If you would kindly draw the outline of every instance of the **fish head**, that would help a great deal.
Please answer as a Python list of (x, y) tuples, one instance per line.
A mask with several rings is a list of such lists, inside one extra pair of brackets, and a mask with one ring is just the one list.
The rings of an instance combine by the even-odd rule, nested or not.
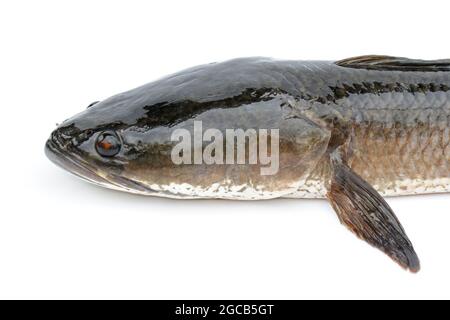
[(160, 195), (159, 191), (151, 189), (152, 181), (156, 181), (162, 170), (176, 169), (170, 158), (170, 149), (173, 143), (161, 131), (167, 127), (161, 118), (150, 120), (145, 112), (145, 104), (134, 101), (135, 94), (126, 93), (117, 95), (111, 98), (89, 105), (87, 109), (61, 123), (51, 134), (45, 145), (45, 153), (50, 160), (63, 169), (91, 183), (112, 189), (147, 195)]
[[(84, 111), (65, 121), (54, 130), (46, 144), (46, 153), (51, 160), (66, 170), (90, 182), (109, 188), (141, 194), (180, 198), (206, 198), (210, 197), (240, 199), (273, 198), (294, 191), (314, 167), (326, 149), (330, 134), (299, 115), (294, 114), (288, 100), (290, 95), (280, 89), (277, 83), (257, 83), (254, 79), (267, 79), (262, 72), (261, 65), (252, 61), (237, 60), (225, 63), (212, 64), (189, 69), (93, 104)], [(239, 134), (243, 134), (244, 147), (243, 158), (239, 160)], [(250, 146), (251, 141), (259, 143), (254, 149)], [(229, 149), (230, 140), (237, 142)], [(228, 136), (229, 130), (233, 130), (234, 136)], [(235, 153), (228, 157), (229, 150)]]
[(124, 166), (128, 162), (124, 152), (123, 141), (121, 136), (116, 130), (117, 124), (99, 125), (89, 125), (83, 120), (91, 117), (90, 112), (82, 112), (82, 113), (60, 124), (51, 134), (45, 145), (45, 153), (50, 160), (65, 170), (89, 182), (106, 187), (120, 190), (124, 189), (123, 182), (119, 183)]

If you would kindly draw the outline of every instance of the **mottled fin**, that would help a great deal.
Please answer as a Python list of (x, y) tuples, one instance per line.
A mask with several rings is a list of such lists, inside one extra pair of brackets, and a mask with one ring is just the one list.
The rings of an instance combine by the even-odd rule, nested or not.
[(427, 72), (450, 71), (450, 59), (442, 60), (420, 60), (397, 57), (373, 55), (368, 55), (366, 56), (362, 56), (346, 59), (336, 62), (337, 65), (343, 67), (384, 71), (410, 71)]
[(338, 216), (342, 224), (346, 226), (360, 238), (384, 252), (404, 268), (409, 270), (414, 273), (419, 271), (420, 267), (420, 263), (412, 245), (403, 228), (390, 207), (382, 197), (365, 181), (348, 167), (339, 155), (337, 150), (331, 156), (332, 177), (327, 196)]

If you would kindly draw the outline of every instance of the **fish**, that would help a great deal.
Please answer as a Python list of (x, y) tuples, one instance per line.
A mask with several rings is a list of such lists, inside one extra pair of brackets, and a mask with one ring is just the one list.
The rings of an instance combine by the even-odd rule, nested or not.
[(450, 60), (421, 60), (387, 56), (369, 55), (334, 61), (279, 60), (261, 57), (241, 58), (197, 66), (162, 78), (131, 90), (91, 104), (85, 110), (61, 123), (51, 134), (45, 145), (45, 152), (50, 160), (67, 171), (87, 181), (103, 187), (137, 194), (182, 199), (208, 198), (238, 200), (255, 200), (279, 198), (310, 198), (327, 199), (342, 223), (359, 238), (382, 251), (405, 269), (416, 274), (420, 269), (420, 261), (403, 227), (384, 197), (450, 192)]

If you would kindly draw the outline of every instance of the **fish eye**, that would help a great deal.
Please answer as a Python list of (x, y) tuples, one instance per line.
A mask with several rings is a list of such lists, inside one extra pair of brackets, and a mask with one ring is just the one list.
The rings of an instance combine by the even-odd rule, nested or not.
[(113, 132), (107, 131), (109, 132), (104, 132), (100, 133), (96, 140), (95, 146), (96, 150), (101, 156), (106, 157), (112, 157), (119, 153), (119, 152), (121, 148), (121, 143), (117, 135)]

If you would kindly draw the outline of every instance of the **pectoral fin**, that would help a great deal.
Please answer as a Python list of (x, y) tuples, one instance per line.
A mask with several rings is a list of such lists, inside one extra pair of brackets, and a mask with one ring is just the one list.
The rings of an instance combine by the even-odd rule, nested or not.
[(403, 228), (390, 207), (377, 191), (353, 171), (349, 167), (342, 159), (337, 149), (331, 156), (332, 177), (327, 196), (338, 216), (342, 224), (346, 226), (360, 238), (384, 252), (404, 268), (409, 270), (414, 273), (420, 271), (420, 263), (417, 255)]

